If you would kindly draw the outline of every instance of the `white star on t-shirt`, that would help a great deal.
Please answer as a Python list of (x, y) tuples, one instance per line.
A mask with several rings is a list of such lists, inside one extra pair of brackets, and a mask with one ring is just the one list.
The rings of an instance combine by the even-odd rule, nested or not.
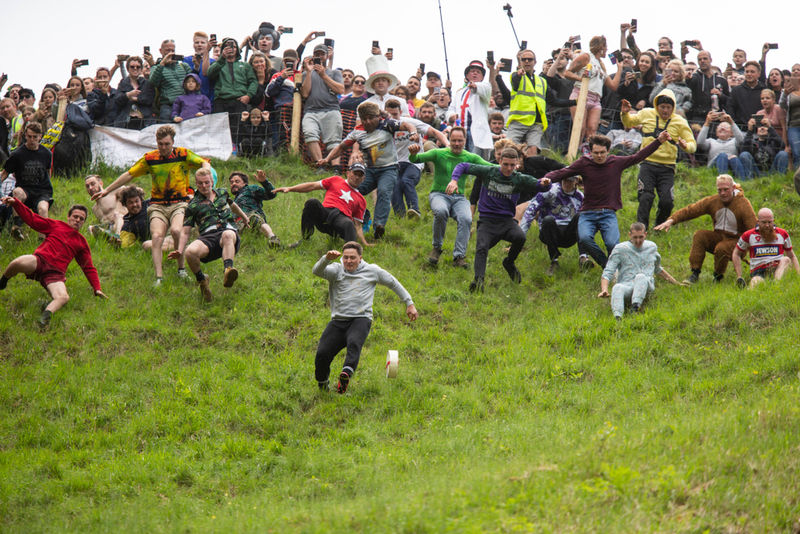
[(351, 192), (349, 191), (340, 190), (342, 194), (341, 193), (340, 199), (346, 200), (344, 201), (349, 204), (349, 202), (353, 200), (352, 199)]

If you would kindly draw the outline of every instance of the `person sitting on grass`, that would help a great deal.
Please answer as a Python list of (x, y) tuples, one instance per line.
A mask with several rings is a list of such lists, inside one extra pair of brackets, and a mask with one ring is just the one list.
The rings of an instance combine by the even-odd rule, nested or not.
[[(152, 250), (152, 241), (150, 237), (150, 227), (148, 223), (147, 210), (149, 203), (144, 197), (144, 191), (138, 186), (132, 185), (121, 188), (116, 195), (120, 203), (126, 207), (127, 213), (123, 218), (123, 223), (119, 234), (122, 248), (129, 248), (139, 241), (144, 251)], [(173, 250), (174, 244), (172, 237), (167, 235), (162, 242), (162, 252), (169, 252)]]
[(754, 117), (748, 121), (748, 130), (744, 139), (739, 157), (744, 169), (744, 179), (756, 178), (768, 173), (783, 174), (787, 172), (791, 157), (785, 150), (785, 145), (780, 136), (770, 124), (769, 116), (757, 115), (760, 121), (757, 125)]
[[(412, 322), (419, 317), (411, 296), (395, 277), (388, 272), (374, 264), (370, 264), (362, 260), (363, 249), (360, 244), (350, 241), (345, 243), (342, 252), (335, 250), (328, 251), (314, 266), (312, 270), (313, 274), (328, 281), (331, 313), (331, 319), (320, 337), (315, 359), (315, 376), (321, 391), (328, 392), (329, 386), (330, 366), (336, 355), (343, 349), (347, 349), (343, 366), (337, 385), (337, 392), (341, 394), (345, 393), (358, 365), (362, 348), (370, 331), (373, 314), (372, 307), (376, 285), (381, 284), (393, 290), (406, 304), (406, 314)], [(332, 262), (341, 256), (341, 264)]]
[(27, 278), (38, 282), (45, 288), (52, 299), (40, 316), (38, 323), (43, 328), (47, 328), (53, 315), (69, 301), (65, 283), (65, 275), (68, 265), (74, 258), (85, 274), (97, 297), (108, 298), (102, 292), (98, 274), (92, 262), (91, 253), (87, 240), (79, 233), (88, 215), (88, 209), (81, 205), (73, 205), (68, 212), (68, 223), (40, 216), (34, 213), (19, 199), (12, 197), (2, 197), (1, 201), (8, 206), (12, 206), (18, 215), (29, 227), (45, 235), (44, 242), (30, 255), (23, 255), (11, 261), (0, 278), (0, 290), (4, 290), (9, 280), (18, 274), (25, 274)]
[(462, 174), (471, 174), (481, 181), (483, 186), (478, 204), (480, 215), (477, 227), (477, 239), (474, 266), (474, 278), (469, 287), (471, 292), (483, 292), (488, 251), (502, 240), (512, 243), (507, 256), (501, 263), (513, 282), (521, 284), (521, 274), (515, 265), (515, 261), (525, 244), (526, 238), (515, 217), (520, 191), (525, 190), (537, 193), (550, 184), (550, 180), (546, 178), (539, 180), (531, 176), (518, 172), (519, 154), (515, 148), (507, 148), (502, 151), (499, 165), (479, 165), (468, 163), (459, 163), (453, 171), (450, 183), (447, 187), (445, 193), (450, 196), (459, 189), (459, 180)]
[(729, 175), (720, 175), (716, 181), (718, 194), (707, 197), (674, 213), (662, 224), (655, 227), (656, 231), (668, 231), (673, 224), (690, 220), (707, 214), (712, 218), (713, 230), (697, 230), (692, 237), (692, 245), (689, 257), (691, 273), (686, 282), (693, 284), (698, 281), (706, 253), (712, 253), (714, 257), (714, 281), (721, 282), (729, 261), (738, 240), (744, 232), (756, 226), (756, 216), (751, 204), (741, 191), (737, 191), (733, 178)]
[[(601, 291), (597, 298), (606, 298), (611, 297), (611, 304), (612, 312), (616, 320), (621, 320), (626, 304), (630, 303), (632, 313), (637, 313), (645, 299), (655, 288), (654, 275), (658, 275), (672, 284), (683, 286), (689, 286), (687, 282), (679, 283), (668, 272), (661, 267), (661, 257), (657, 249), (657, 245), (651, 241), (646, 240), (647, 234), (645, 224), (638, 222), (631, 225), (629, 233), (629, 241), (618, 244), (614, 249), (609, 258), (601, 278)], [(610, 295), (608, 289), (612, 279), (617, 271), (617, 280)]]
[[(240, 239), (233, 214), (239, 215), (249, 225), (249, 218), (232, 200), (225, 189), (213, 189), (213, 176), (209, 170), (202, 168), (195, 173), (197, 188), (194, 197), (187, 207), (183, 228), (177, 250), (170, 252), (167, 259), (179, 259), (185, 255), (187, 265), (195, 276), (203, 298), (209, 303), (213, 298), (209, 283), (209, 276), (201, 271), (201, 263), (206, 263), (223, 258), (223, 287), (230, 288), (238, 277), (238, 270), (233, 267), (233, 259), (240, 247)], [(186, 248), (193, 226), (198, 226), (200, 236)]]
[[(120, 203), (116, 197), (103, 197), (96, 202), (91, 208), (94, 215), (100, 223), (99, 225), (91, 225), (87, 228), (94, 237), (107, 236), (110, 243), (117, 245), (120, 243), (119, 238), (124, 216), (127, 212), (126, 208)], [(96, 193), (102, 190), (103, 186), (103, 181), (99, 175), (88, 175), (85, 180), (85, 188), (90, 198)]]
[(305, 240), (309, 240), (316, 229), (326, 234), (341, 238), (346, 242), (359, 240), (364, 246), (371, 246), (364, 238), (362, 225), (367, 203), (357, 189), (364, 179), (366, 168), (363, 163), (354, 163), (347, 172), (347, 181), (338, 176), (333, 176), (317, 182), (309, 182), (289, 187), (276, 188), (274, 193), (283, 193), (296, 192), (303, 193), (319, 190), (326, 190), (323, 202), (313, 198), (306, 201), (301, 218), (301, 228), (303, 239), (292, 244), (289, 248), (297, 248)]
[(749, 230), (741, 236), (733, 253), (732, 258), (737, 277), (737, 285), (742, 288), (746, 287), (746, 283), (742, 275), (742, 255), (749, 251), (750, 271), (751, 279), (749, 287), (753, 288), (771, 275), (776, 281), (780, 281), (791, 264), (800, 275), (800, 263), (794, 252), (788, 233), (775, 225), (774, 214), (769, 208), (761, 208), (758, 213), (758, 227)]
[[(273, 184), (267, 179), (266, 174), (263, 170), (258, 170), (255, 175), (258, 185), (248, 185), (248, 177), (245, 173), (236, 171), (231, 173), (229, 180), (231, 192), (235, 195), (234, 201), (248, 216), (250, 220), (250, 227), (259, 231), (268, 239), (270, 248), (279, 248), (281, 243), (278, 237), (267, 222), (262, 206), (264, 201), (276, 198)], [(239, 232), (243, 232), (246, 227), (242, 218), (237, 218), (236, 222)]]
[(333, 149), (326, 157), (317, 161), (317, 167), (323, 167), (338, 159), (344, 150), (358, 143), (366, 164), (366, 177), (358, 189), (362, 195), (366, 195), (377, 189), (377, 197), (374, 217), (375, 223), (373, 234), (375, 239), (382, 239), (391, 209), (391, 200), (398, 178), (398, 160), (394, 140), (395, 133), (402, 130), (410, 133), (409, 142), (416, 143), (420, 140), (414, 125), (410, 123), (382, 117), (378, 105), (373, 102), (364, 102), (358, 106), (358, 113), (361, 124), (348, 134), (344, 141)]

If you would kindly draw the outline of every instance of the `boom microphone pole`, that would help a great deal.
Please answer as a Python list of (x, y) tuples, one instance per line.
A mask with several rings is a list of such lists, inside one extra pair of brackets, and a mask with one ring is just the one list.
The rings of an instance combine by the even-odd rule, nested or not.
[(507, 3), (503, 8), (504, 11), (506, 11), (510, 23), (512, 27), (513, 32), (519, 48), (522, 49), (522, 47), (516, 33), (515, 28), (513, 22), (512, 6)]
[(446, 67), (447, 80), (450, 80), (449, 70), (449, 66), (446, 48), (446, 43), (443, 22), (441, 3), (441, 0), (438, 0), (439, 9), (440, 13), (440, 22), (441, 22), (443, 42)]

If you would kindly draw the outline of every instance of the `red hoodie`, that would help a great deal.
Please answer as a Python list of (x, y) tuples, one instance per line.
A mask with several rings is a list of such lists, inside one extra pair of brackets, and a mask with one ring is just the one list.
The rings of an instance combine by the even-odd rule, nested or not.
[(17, 201), (13, 205), (16, 212), (31, 229), (46, 235), (45, 240), (36, 250), (34, 254), (38, 256), (55, 268), (65, 273), (69, 264), (74, 258), (83, 271), (91, 286), (97, 291), (101, 290), (98, 274), (92, 262), (91, 253), (86, 239), (67, 223), (57, 220), (42, 217), (34, 213), (21, 202)]

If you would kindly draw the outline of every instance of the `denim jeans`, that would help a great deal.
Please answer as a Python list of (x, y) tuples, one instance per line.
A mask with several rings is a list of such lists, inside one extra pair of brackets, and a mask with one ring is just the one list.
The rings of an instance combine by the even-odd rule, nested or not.
[(416, 187), (420, 180), (421, 172), (419, 168), (414, 164), (405, 161), (399, 163), (398, 178), (392, 197), (392, 206), (396, 215), (403, 216), (406, 211), (406, 206), (419, 212), (419, 202)]
[(458, 194), (448, 195), (442, 192), (434, 191), (428, 196), (431, 209), (434, 216), (433, 225), (433, 247), (441, 250), (446, 230), (448, 219), (453, 218), (457, 223), (457, 232), (453, 252), (453, 258), (465, 257), (470, 235), (472, 220), (469, 202), (465, 196)]
[[(757, 163), (749, 152), (741, 152), (739, 158), (744, 169), (744, 174), (742, 179), (749, 179), (767, 174), (767, 172), (760, 169)], [(774, 157), (769, 173), (783, 174), (787, 172), (790, 156), (785, 151), (781, 151)]]
[(377, 188), (377, 198), (373, 220), (375, 225), (386, 226), (391, 209), (391, 201), (397, 180), (398, 172), (397, 164), (376, 168), (367, 168), (365, 179), (359, 187), (358, 191), (365, 196)]
[(570, 138), (572, 119), (568, 112), (563, 114), (554, 114), (551, 119), (548, 117), (549, 123), (547, 132), (548, 140), (551, 149), (566, 154), (568, 147)]
[(795, 170), (800, 169), (800, 127), (791, 127), (787, 129), (787, 136), (788, 142), (792, 151), (792, 157), (794, 165)]
[(620, 235), (618, 224), (615, 211), (610, 209), (604, 209), (600, 211), (584, 211), (580, 213), (580, 218), (578, 222), (578, 239), (584, 250), (603, 268), (605, 268), (608, 258), (595, 241), (595, 234), (599, 231), (601, 234), (609, 256), (612, 252), (615, 246), (619, 243)]
[(744, 179), (747, 179), (746, 172), (739, 157), (730, 158), (726, 153), (720, 153), (712, 164), (712, 168), (716, 168), (720, 174), (724, 174), (728, 173), (729, 167), (734, 176)]

